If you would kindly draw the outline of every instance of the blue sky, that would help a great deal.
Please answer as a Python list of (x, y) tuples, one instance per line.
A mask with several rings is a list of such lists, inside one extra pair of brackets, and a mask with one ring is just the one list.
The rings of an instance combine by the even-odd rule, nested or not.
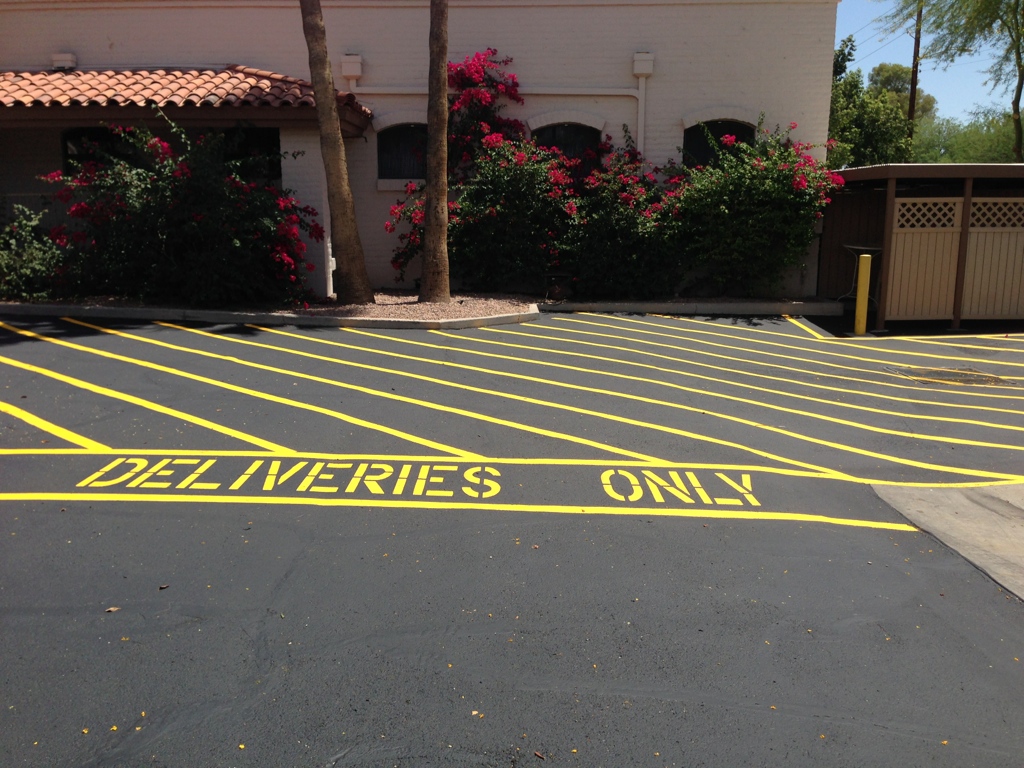
[[(992, 91), (984, 83), (986, 76), (984, 72), (990, 64), (992, 58), (985, 55), (960, 59), (946, 69), (926, 60), (922, 60), (919, 77), (919, 88), (936, 97), (939, 116), (965, 120), (976, 106), (988, 106), (994, 104), (1009, 111), (1009, 93), (1000, 89)], [(852, 66), (863, 70), (865, 79), (872, 68), (883, 62), (911, 65), (913, 50), (913, 32), (886, 35), (881, 25), (873, 20), (894, 8), (893, 1), (879, 2), (875, 0), (842, 0), (838, 3), (836, 37), (836, 45), (848, 35), (854, 35), (857, 46), (855, 61)]]

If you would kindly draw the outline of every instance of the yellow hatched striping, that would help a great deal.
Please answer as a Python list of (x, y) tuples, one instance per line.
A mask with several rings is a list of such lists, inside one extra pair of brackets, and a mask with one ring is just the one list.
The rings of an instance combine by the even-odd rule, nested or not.
[[(536, 329), (528, 332), (486, 327), (487, 333), (518, 336), (580, 347), (584, 346), (625, 352), (643, 357), (664, 360), (745, 377), (780, 382), (780, 376), (715, 365), (690, 358), (668, 355), (648, 350), (578, 339), (579, 335), (617, 339), (621, 337), (573, 329), (544, 329), (543, 334)], [(787, 383), (796, 386), (895, 402), (955, 409), (984, 411), (1006, 415), (1024, 415), (1024, 411), (976, 404), (963, 404), (910, 398), (858, 389), (852, 389), (790, 378)], [(824, 373), (770, 363), (758, 362), (758, 367), (770, 368), (845, 381), (862, 383), (890, 388), (915, 389), (919, 388)], [(743, 358), (704, 351), (682, 349), (696, 355), (737, 362), (751, 362)], [(555, 350), (545, 346), (529, 345), (528, 349), (556, 354), (591, 357), (580, 352)], [(660, 369), (659, 367), (620, 358), (608, 358), (621, 364)], [(640, 340), (642, 344), (671, 349), (680, 349), (672, 345)], [(823, 400), (836, 406), (858, 408), (854, 404)], [(751, 386), (724, 379), (715, 379), (722, 382), (742, 386)], [(787, 396), (804, 397), (799, 394), (777, 390)], [(664, 369), (685, 375), (694, 375), (677, 369)], [(932, 418), (917, 413), (909, 418)], [(462, 340), (469, 337), (457, 336)], [(990, 422), (977, 422), (984, 425)], [(593, 358), (603, 359), (600, 355)]]
[[(0, 413), (5, 413), (15, 418), (67, 442), (71, 443), (91, 452), (109, 450), (108, 446), (64, 428), (12, 404), (0, 401)], [(0, 357), (0, 362), (6, 362), (5, 358)]]
[[(650, 461), (658, 461), (654, 457), (585, 438), (452, 406), (308, 374), (292, 369), (283, 369), (217, 355), (213, 353), (132, 336), (136, 339), (169, 347), (179, 351), (218, 358), (257, 368), (360, 392), (421, 407), (490, 423), (546, 437), (567, 441), (619, 455)], [(383, 368), (247, 340), (231, 338), (209, 332), (159, 321), (159, 325), (181, 331), (210, 337), (221, 341), (246, 345), (336, 364), (411, 378), (443, 386), (464, 389), (502, 396), (507, 394), (488, 390), (483, 390), (435, 378), (409, 372)]]
[[(263, 448), (269, 451), (280, 452), (290, 454), (290, 449), (273, 442), (215, 423), (194, 415), (125, 393), (121, 392), (54, 371), (6, 357), (0, 356), (0, 363), (5, 364), (59, 381), (81, 389), (157, 412)], [(21, 332), (19, 330), (0, 322), (0, 328)]]
[[(337, 411), (287, 398), (277, 396), (192, 373), (187, 371), (76, 344), (0, 323), (0, 327), (26, 336), (109, 359), (112, 359), (150, 369), (268, 401), (317, 413), (357, 426), (361, 426), (378, 431), (436, 450), (440, 450), (457, 456), (474, 457), (474, 454), (398, 430), (371, 422)], [(114, 335), (131, 337), (131, 335), (96, 326), (69, 318), (62, 318), (68, 321)]]
[[(872, 352), (907, 357), (920, 357), (956, 361), (978, 362), (976, 358), (952, 356), (945, 356), (928, 353), (886, 349), (878, 346), (872, 346)], [(814, 349), (814, 353), (823, 356), (867, 362), (883, 365), (893, 365), (891, 360), (867, 357), (822, 349)], [(776, 347), (791, 348), (791, 346), (780, 342), (771, 341), (753, 336), (749, 336), (744, 339), (754, 344)], [(624, 322), (629, 323), (664, 328), (661, 324), (653, 323), (633, 318), (618, 318)], [(1024, 368), (1024, 362), (1019, 363), (999, 361), (992, 361), (988, 363), (1016, 368)], [(690, 329), (690, 333), (717, 335), (727, 335), (735, 339), (737, 334), (723, 334), (705, 330), (698, 330)]]
[[(911, 414), (815, 397), (666, 367), (573, 351), (555, 350), (465, 336), (439, 331), (432, 331), (437, 335), (475, 343), (496, 345), (545, 353), (614, 363), (748, 389), (840, 408), (908, 419), (969, 425), (1007, 431), (1024, 432), (1024, 427), (976, 420), (920, 414)], [(808, 417), (890, 434), (915, 438), (926, 438), (949, 442), (960, 442), (943, 436), (936, 436), (885, 429), (815, 413), (790, 409), (761, 401), (735, 397), (727, 394), (684, 387), (660, 380), (626, 375), (599, 369), (571, 368), (596, 375), (630, 379), (642, 382), (681, 389), (710, 397), (729, 399), (774, 410), (781, 410)], [(517, 362), (558, 367), (568, 367), (531, 358), (511, 358)], [(709, 368), (732, 373), (742, 373), (733, 369), (704, 365)], [(488, 354), (470, 350), (462, 350), (468, 354)], [(985, 443), (979, 443), (991, 447), (1007, 447)], [(762, 377), (777, 380), (777, 377)], [(993, 411), (1002, 412), (999, 408)]]
[[(792, 350), (787, 354), (759, 349), (743, 348), (750, 354), (782, 360), (787, 363), (770, 366), (783, 370), (796, 370), (814, 375), (837, 377), (833, 374), (794, 368), (793, 361), (799, 361), (834, 369), (864, 373), (882, 377), (882, 381), (843, 377), (852, 381), (864, 381), (873, 385), (975, 399), (1024, 400), (1024, 396), (976, 391), (982, 387), (952, 389), (948, 388), (932, 388), (894, 382), (890, 380), (906, 381), (906, 377), (895, 372), (847, 365), (826, 360), (795, 355)], [(554, 318), (565, 322), (593, 327), (613, 329), (619, 333), (584, 331), (574, 327), (563, 328), (564, 332), (585, 334), (606, 338), (613, 338), (631, 343), (680, 350), (703, 355), (721, 357), (700, 349), (693, 349), (678, 346), (679, 342), (735, 351), (737, 345), (711, 341), (701, 338), (632, 328), (619, 325), (575, 318)], [(670, 339), (677, 343), (658, 342), (621, 333), (632, 333)], [(747, 358), (728, 358), (729, 359), (765, 366), (770, 365)], [(983, 388), (1019, 391), (1011, 387), (989, 387)], [(882, 361), (881, 365), (892, 365), (892, 361)], [(813, 354), (816, 350), (800, 349)]]

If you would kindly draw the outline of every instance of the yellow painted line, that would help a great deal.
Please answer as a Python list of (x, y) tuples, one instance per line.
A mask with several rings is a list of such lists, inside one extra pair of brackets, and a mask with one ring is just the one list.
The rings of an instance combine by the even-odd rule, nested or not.
[[(928, 358), (955, 361), (979, 362), (977, 358), (952, 356), (944, 356), (927, 353), (876, 348), (871, 351), (892, 355)], [(858, 356), (840, 352), (834, 352), (822, 349), (816, 349), (813, 353), (827, 356), (873, 363), (884, 365), (893, 365), (892, 361), (882, 359)], [(776, 347), (792, 348), (792, 345), (762, 339), (752, 335), (747, 339), (750, 343)], [(989, 360), (985, 360), (985, 365), (998, 365), (1024, 369), (1024, 362), (1019, 363)], [(659, 324), (627, 317), (621, 317), (622, 322), (659, 327), (664, 327)], [(736, 338), (737, 334), (724, 334), (703, 330), (693, 330), (689, 332), (722, 336), (727, 335), (731, 338)]]
[(804, 331), (814, 338), (820, 340), (828, 338), (806, 324), (789, 315), (782, 315), (788, 322)]
[[(168, 343), (126, 334), (131, 338), (181, 351), (231, 362), (356, 391), (425, 408), (510, 428), (545, 437), (562, 440), (616, 454), (648, 461), (658, 461), (654, 457), (589, 439), (461, 408), (308, 374), (292, 369), (282, 369)], [(170, 323), (157, 321), (159, 325), (181, 331), (209, 337), (221, 341), (255, 347), (355, 368), (420, 380), (446, 387), (452, 387), (502, 397), (513, 397), (506, 393), (469, 386), (410, 372), (380, 367), (252, 341), (228, 337)], [(269, 330), (254, 326), (248, 326), (262, 330)], [(529, 398), (522, 398), (532, 403)]]
[[(823, 439), (743, 418), (698, 407), (622, 392), (561, 382), (503, 371), (499, 371), (447, 361), (439, 361), (411, 356), (405, 356), (410, 359), (528, 381), (563, 388), (631, 400), (713, 417), (792, 438), (799, 441), (887, 461), (892, 463), (956, 474), (1007, 479), (1008, 475), (980, 470), (928, 463)], [(404, 338), (392, 337), (356, 329), (347, 329), (348, 332), (398, 343), (439, 349), (445, 351), (466, 351), (456, 347), (436, 345)], [(824, 471), (831, 471), (822, 467), (793, 459), (781, 458), (783, 462)], [(1024, 447), (985, 443), (983, 447), (1002, 448), (1009, 450), (1024, 450)], [(939, 437), (903, 433), (915, 439)], [(665, 426), (648, 424), (649, 428), (669, 431)], [(889, 432), (880, 428), (864, 427), (873, 431)], [(755, 452), (759, 450), (744, 445), (744, 449)], [(703, 438), (711, 441), (721, 443), (717, 438)], [(605, 418), (621, 418), (606, 413)], [(960, 442), (958, 438), (946, 438), (952, 442)], [(338, 344), (342, 343), (323, 341), (323, 343)], [(666, 385), (686, 389), (678, 385)], [(494, 357), (500, 356), (477, 352)], [(973, 445), (976, 441), (964, 442)], [(854, 421), (846, 425), (857, 425)], [(363, 349), (369, 352), (376, 351), (371, 349)]]
[[(440, 331), (431, 331), (435, 335), (481, 344), (487, 344), (563, 356), (574, 357), (654, 370), (659, 372), (752, 390), (811, 402), (836, 408), (855, 410), (903, 419), (959, 424), (1024, 433), (1024, 426), (994, 423), (980, 420), (893, 411), (806, 395), (672, 368), (573, 351), (545, 349), (530, 345), (515, 344)], [(497, 357), (538, 365), (548, 365), (597, 375), (624, 378), (641, 382), (681, 389), (706, 396), (733, 400), (774, 410), (780, 410), (807, 417), (848, 425), (854, 424), (860, 428), (919, 439), (927, 437), (941, 441), (953, 441), (949, 438), (879, 428), (821, 414), (791, 409), (760, 401), (736, 397), (723, 393), (685, 387), (660, 380), (621, 374), (602, 369), (579, 368), (550, 363), (531, 357)], [(739, 373), (734, 369), (705, 365), (712, 370)], [(471, 350), (463, 350), (469, 354), (488, 354)], [(1002, 409), (991, 409), (1002, 414)], [(777, 381), (778, 377), (765, 377)]]
[[(109, 447), (103, 444), (59, 426), (49, 421), (11, 404), (0, 401), (0, 413), (5, 413), (15, 418), (65, 441), (81, 447), (89, 452), (95, 452), (109, 449)], [(0, 361), (4, 361), (1, 356)]]
[(676, 509), (652, 507), (636, 508), (595, 506), (546, 505), (458, 502), (407, 501), (383, 499), (362, 500), (301, 497), (224, 496), (220, 495), (82, 493), (66, 494), (41, 493), (0, 493), (0, 501), (62, 501), (129, 502), (136, 504), (144, 502), (205, 504), (219, 503), (255, 505), (293, 505), (332, 507), (342, 507), (459, 510), (491, 510), (501, 512), (524, 512), (558, 514), (597, 515), (656, 516), (686, 518), (821, 523), (862, 528), (918, 532), (918, 528), (907, 524), (833, 517), (800, 513), (768, 511), (729, 511), (713, 509)]
[[(1024, 346), (1020, 347), (1000, 347), (989, 345), (979, 345), (965, 344), (957, 340), (951, 339), (947, 340), (909, 339), (908, 341), (919, 344), (953, 347), (970, 349), (974, 349), (997, 352), (998, 351), (1020, 354), (1024, 353)], [(981, 364), (986, 364), (987, 360), (978, 358), (977, 362)], [(903, 339), (896, 337), (894, 341)]]
[[(927, 340), (934, 340), (943, 338), (970, 339), (1004, 339), (1024, 341), (1024, 334), (1019, 337), (1012, 334), (1008, 337), (1004, 333), (964, 335), (959, 334), (947, 337), (934, 335), (916, 336), (876, 336), (870, 335), (858, 337), (838, 337), (816, 334), (811, 329), (805, 328), (818, 340), (824, 343), (842, 345), (855, 345), (861, 342), (884, 342)], [(652, 313), (647, 316), (679, 321), (683, 323), (698, 324), (727, 331), (733, 327), (741, 334), (750, 333), (782, 336), (792, 339), (797, 338), (793, 334), (758, 327), (729, 325), (689, 317)], [(602, 316), (602, 313), (577, 313), (592, 316)], [(786, 320), (793, 320), (794, 316), (782, 315)]]
[[(347, 423), (381, 432), (433, 449), (468, 458), (477, 455), (447, 445), (382, 425), (373, 423), (341, 412), (220, 381), (182, 370), (85, 346), (35, 333), (0, 322), (1, 328), (26, 336), (80, 351), (158, 371), (264, 400), (321, 414)], [(61, 319), (110, 334), (132, 338), (141, 338), (69, 318)]]
[[(750, 464), (686, 463), (670, 460), (653, 460), (536, 458), (481, 457), (471, 461), (492, 465), (533, 467), (602, 468), (614, 467), (619, 468), (669, 469), (756, 473), (817, 480), (826, 480), (868, 485), (886, 485), (902, 487), (939, 488), (981, 488), (1024, 483), (1024, 475), (1006, 475), (1004, 479), (953, 482), (907, 481), (803, 470)], [(108, 448), (90, 450), (82, 448), (0, 448), (0, 456), (19, 456), (49, 458), (87, 456), (136, 456), (226, 458), (249, 458), (398, 463), (433, 463), (453, 460), (450, 455), (408, 455), (305, 452), (301, 451), (270, 452), (266, 451), (234, 451), (133, 448)]]
[[(887, 370), (879, 370), (841, 364), (825, 360), (795, 355), (791, 346), (789, 353), (784, 354), (760, 349), (742, 348), (747, 353), (789, 361), (788, 365), (774, 366), (784, 369), (799, 370), (792, 367), (793, 360), (837, 369), (865, 373), (885, 378), (907, 381), (907, 377)], [(627, 327), (620, 325), (585, 320), (577, 318), (565, 318), (555, 315), (553, 319), (568, 323), (573, 323), (604, 328), (611, 328), (621, 332), (641, 334), (672, 339), (676, 342), (703, 345), (737, 351), (736, 345), (702, 339)], [(867, 381), (880, 386), (962, 397), (1007, 400), (1024, 400), (1024, 396), (976, 391), (978, 387), (934, 388), (906, 385), (888, 381)], [(660, 343), (632, 336), (581, 331), (575, 328), (565, 328), (565, 332), (584, 333), (631, 343), (651, 345), (707, 355), (711, 354), (698, 349), (690, 349), (672, 344)], [(834, 376), (826, 373), (818, 373), (800, 368), (801, 372), (824, 376)], [(763, 364), (751, 359), (733, 358), (752, 364)], [(893, 365), (892, 361), (872, 361), (882, 365)], [(1008, 387), (985, 387), (989, 389), (1018, 390)], [(798, 348), (802, 351), (814, 353), (818, 351)]]
[[(581, 340), (577, 336), (582, 335), (611, 338), (607, 335), (575, 329), (545, 329), (542, 334), (536, 326), (529, 332), (490, 327), (479, 329), (490, 334), (511, 335), (571, 345), (573, 350), (565, 351), (537, 345), (523, 345), (527, 349), (533, 351), (611, 361), (622, 365), (648, 367), (658, 370), (663, 368), (620, 358), (608, 358), (576, 352), (575, 348), (583, 346), (612, 350), (748, 377), (779, 382), (782, 376), (715, 365), (690, 358), (662, 354), (645, 349)], [(998, 413), (1002, 415), (1024, 415), (1024, 411), (984, 405), (952, 403), (905, 397), (787, 378), (790, 385), (895, 402), (962, 410), (974, 410)], [(758, 361), (758, 367), (777, 369), (790, 373), (797, 372), (812, 376), (918, 391), (922, 388), (873, 381)], [(699, 350), (684, 350), (696, 355), (737, 362), (752, 362), (748, 359)], [(645, 340), (637, 340), (642, 344), (679, 350), (676, 346)], [(821, 402), (857, 409), (856, 405), (821, 399)], [(807, 399), (799, 394), (756, 387), (765, 391), (778, 391), (786, 395)], [(483, 341), (475, 337), (448, 335), (463, 340)], [(721, 382), (748, 387), (752, 386), (722, 379)], [(668, 368), (663, 370), (689, 375), (697, 375)], [(932, 418), (925, 415), (911, 415), (911, 418)], [(574, 336), (552, 335), (556, 333), (568, 333)]]
[[(0, 363), (8, 365), (59, 381), (81, 389), (157, 412), (263, 448), (269, 451), (280, 452), (286, 455), (291, 455), (290, 449), (273, 442), (248, 434), (166, 406), (73, 377), (0, 355)], [(12, 327), (0, 322), (0, 327), (12, 331)]]
[[(633, 419), (616, 414), (582, 408), (552, 401), (541, 400), (504, 391), (500, 392), (436, 379), (443, 385), (495, 395), (507, 399), (513, 399), (556, 409), (563, 410), (676, 435), (735, 449), (782, 463), (805, 468), (824, 473), (835, 474), (834, 470), (771, 453), (737, 443), (656, 423)], [(439, 366), (456, 368), (505, 377), (509, 377), (552, 386), (620, 397), (702, 413), (706, 413), (702, 409), (601, 389), (550, 381), (542, 378), (509, 373), (480, 367), (347, 344), (340, 342), (305, 336), (275, 329), (251, 326), (265, 332), (294, 337), (309, 342), (323, 344)], [(416, 344), (431, 347), (438, 346), (404, 339), (382, 336), (355, 329), (345, 329), (349, 332), (401, 343)], [(347, 365), (353, 363), (332, 358), (323, 358)], [(755, 424), (735, 417), (725, 417), (732, 420)], [(373, 368), (380, 371), (390, 371), (390, 369)], [(400, 375), (409, 375), (404, 372), (396, 371)]]

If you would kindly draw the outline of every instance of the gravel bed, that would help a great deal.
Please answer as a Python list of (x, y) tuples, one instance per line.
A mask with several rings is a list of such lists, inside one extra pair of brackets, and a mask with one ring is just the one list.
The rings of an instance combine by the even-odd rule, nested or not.
[(375, 305), (319, 304), (291, 311), (295, 314), (338, 317), (357, 317), (414, 320), (443, 320), (515, 314), (529, 312), (538, 299), (519, 295), (453, 293), (449, 303), (419, 303), (415, 293), (405, 292), (375, 292)]

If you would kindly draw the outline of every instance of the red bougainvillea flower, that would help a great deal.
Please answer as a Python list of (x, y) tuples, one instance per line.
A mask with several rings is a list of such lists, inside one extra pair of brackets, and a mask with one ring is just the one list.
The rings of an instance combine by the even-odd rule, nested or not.
[(731, 147), (735, 145), (737, 140), (735, 135), (726, 134), (722, 136), (720, 140), (723, 145)]
[(790, 122), (789, 124), (789, 128), (790, 130), (794, 130), (798, 127), (798, 123), (794, 122)]
[(484, 147), (491, 149), (501, 146), (504, 142), (504, 137), (499, 133), (492, 133), (484, 137), (481, 142)]

